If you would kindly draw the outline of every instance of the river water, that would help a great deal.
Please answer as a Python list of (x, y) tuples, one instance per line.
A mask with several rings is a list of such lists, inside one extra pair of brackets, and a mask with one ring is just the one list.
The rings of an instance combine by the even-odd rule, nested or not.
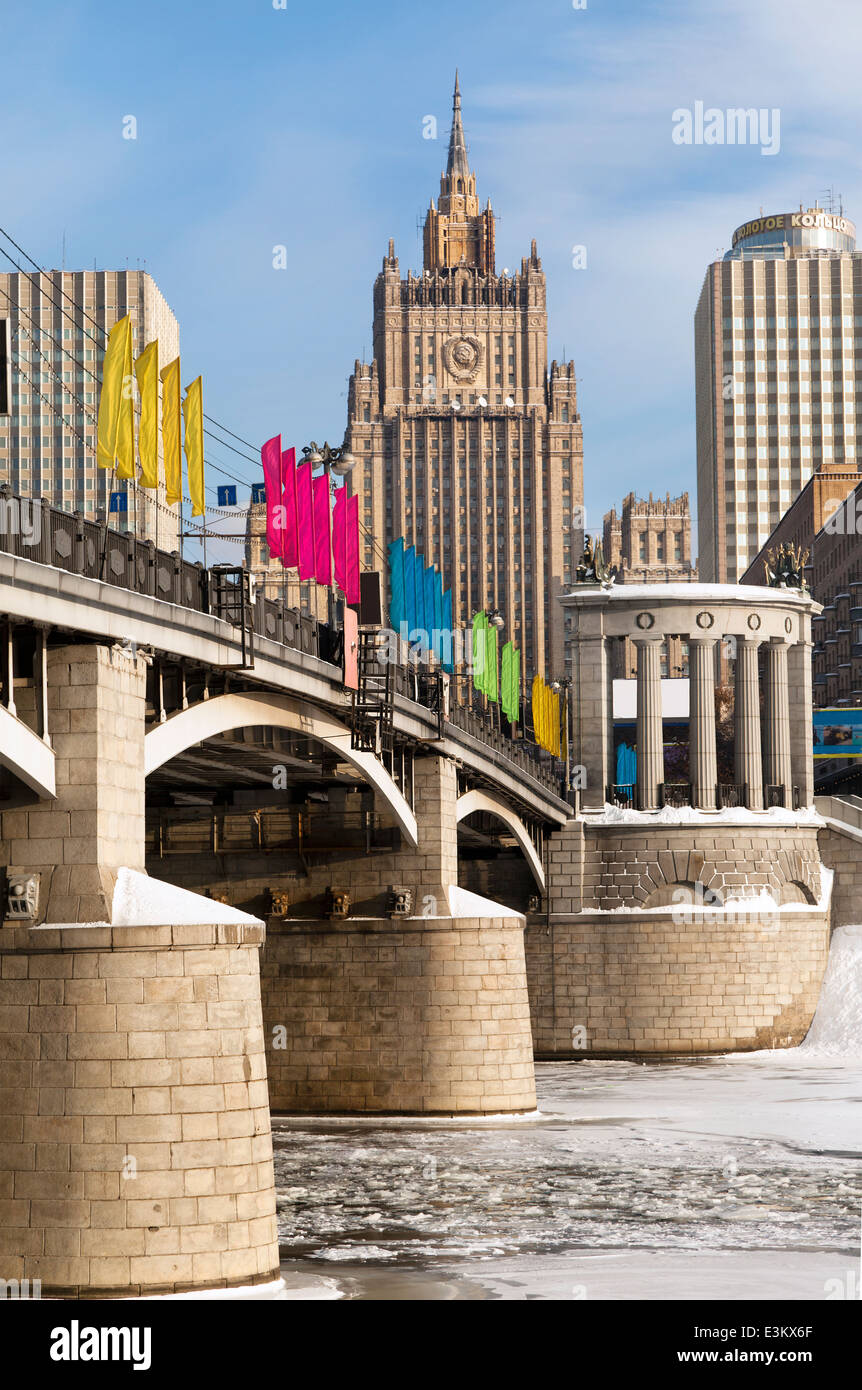
[[(818, 1047), (661, 1063), (583, 1061), (537, 1064), (538, 1115), (514, 1120), (422, 1121), (280, 1119), (274, 1121), (280, 1240), (285, 1273), (327, 1275), (349, 1299), (860, 1298), (862, 1200), (862, 1050), (850, 1047), (862, 1033), (862, 933), (854, 940), (845, 937), (843, 975), (825, 986), (814, 1029)], [(859, 959), (847, 969), (849, 948)]]

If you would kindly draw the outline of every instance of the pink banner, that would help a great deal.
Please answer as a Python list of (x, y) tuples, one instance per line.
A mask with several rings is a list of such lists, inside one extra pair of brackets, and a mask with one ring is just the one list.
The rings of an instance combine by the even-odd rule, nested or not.
[(298, 536), (295, 447), (283, 451), (281, 456), (282, 478), (282, 499), (284, 511), (283, 534), (283, 565), (288, 568), (296, 568), (298, 564)]
[(355, 690), (359, 689), (358, 670), (358, 617), (354, 609), (345, 606), (343, 617), (344, 671), (344, 684), (346, 688)]
[(359, 498), (355, 495), (347, 499), (346, 532), (346, 584), (345, 595), (348, 603), (358, 604), (360, 600)]
[(315, 554), (315, 575), (317, 582), (329, 586), (332, 582), (330, 524), (330, 505), (329, 476), (325, 473), (313, 479), (313, 499)]
[(279, 509), (281, 505), (281, 438), (280, 433), (266, 442), (261, 449), (261, 458), (265, 484), (266, 506), (266, 541), (271, 557), (283, 558), (283, 534), (281, 525), (282, 517)]
[(347, 495), (345, 486), (341, 486), (336, 492), (332, 518), (333, 533), (332, 538), (334, 580), (342, 592), (346, 592), (347, 583), (346, 576), (346, 517)]
[(296, 475), (298, 550), (299, 580), (313, 579), (315, 575), (315, 556), (312, 487), (312, 466), (310, 461), (297, 466)]

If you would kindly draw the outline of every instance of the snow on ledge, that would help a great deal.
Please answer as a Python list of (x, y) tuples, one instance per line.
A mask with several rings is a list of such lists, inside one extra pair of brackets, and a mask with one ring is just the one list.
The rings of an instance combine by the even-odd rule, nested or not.
[(227, 905), (126, 868), (121, 868), (118, 872), (113, 896), (111, 925), (118, 927), (229, 924), (243, 923), (263, 925), (260, 919)]
[(584, 819), (591, 825), (637, 824), (642, 825), (670, 825), (695, 823), (705, 826), (719, 824), (749, 824), (767, 827), (771, 825), (805, 825), (813, 827), (824, 827), (826, 822), (817, 810), (811, 807), (793, 811), (778, 806), (761, 812), (742, 807), (727, 807), (717, 811), (706, 811), (687, 806), (666, 806), (657, 811), (642, 811), (605, 802), (603, 812), (583, 812)]
[(523, 917), (523, 913), (473, 893), (457, 885), (448, 885), (448, 895), (450, 911), (453, 918), (502, 917)]

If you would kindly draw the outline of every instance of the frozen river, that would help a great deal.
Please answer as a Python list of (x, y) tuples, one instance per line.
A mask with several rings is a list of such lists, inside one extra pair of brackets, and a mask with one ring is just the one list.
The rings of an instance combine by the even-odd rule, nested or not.
[(846, 971), (806, 1045), (797, 1050), (665, 1063), (586, 1061), (537, 1065), (540, 1114), (514, 1121), (275, 1121), (280, 1236), (285, 1269), (327, 1274), (352, 1298), (817, 1298), (860, 1297), (860, 1215), (862, 1211), (862, 1056), (848, 1054), (848, 1039), (860, 1019), (856, 983)]

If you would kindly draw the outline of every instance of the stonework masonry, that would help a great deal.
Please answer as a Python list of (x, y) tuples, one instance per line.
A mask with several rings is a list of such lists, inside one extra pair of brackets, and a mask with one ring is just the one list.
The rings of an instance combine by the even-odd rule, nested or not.
[(46, 1297), (119, 1297), (254, 1284), (279, 1277), (271, 1138), (261, 1018), (258, 956), (263, 934), (261, 926), (239, 924), (223, 926), (4, 928), (0, 942), (0, 1279), (40, 1279)]
[(262, 969), (263, 1008), (272, 1109), (286, 1112), (481, 1113), (532, 1111), (536, 1106), (528, 997), (524, 961), (524, 918), (513, 916), (496, 919), (414, 919), (402, 922), (356, 919), (343, 923), (287, 921), (271, 924)]
[(47, 654), (49, 728), (55, 755), (56, 799), (5, 812), (0, 817), (0, 862), (9, 873), (41, 874), (40, 901), (44, 920), (60, 923), (109, 922), (116, 870), (120, 867), (143, 870), (145, 809), (144, 745), (146, 665), (141, 657), (130, 657), (110, 645), (82, 644), (50, 648)]

